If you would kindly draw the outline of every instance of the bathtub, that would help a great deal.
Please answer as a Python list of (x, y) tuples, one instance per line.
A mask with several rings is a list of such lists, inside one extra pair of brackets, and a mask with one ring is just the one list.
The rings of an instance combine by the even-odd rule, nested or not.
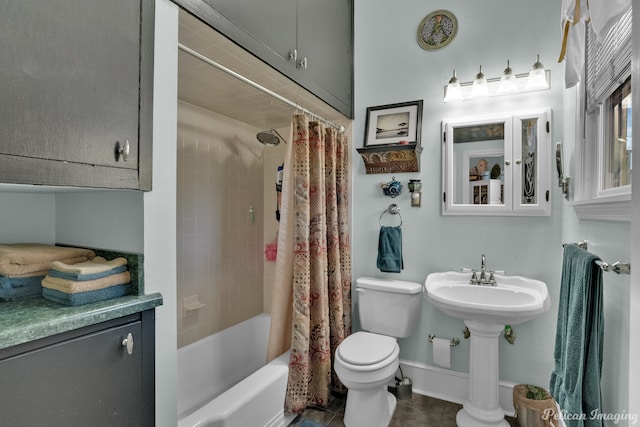
[(290, 420), (284, 416), (283, 408), (288, 374), (288, 352), (282, 355), (268, 364), (265, 364), (270, 318), (269, 314), (261, 314), (210, 336), (179, 349), (177, 357), (178, 371), (178, 427), (285, 427)]

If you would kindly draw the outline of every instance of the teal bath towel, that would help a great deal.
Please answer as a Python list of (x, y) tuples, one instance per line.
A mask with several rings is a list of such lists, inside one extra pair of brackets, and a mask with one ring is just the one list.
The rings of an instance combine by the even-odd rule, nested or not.
[(567, 427), (603, 427), (603, 420), (593, 414), (602, 414), (600, 383), (602, 367), (604, 322), (602, 286), (602, 271), (596, 263), (598, 257), (574, 245), (565, 245), (560, 292), (555, 347), (554, 354), (555, 366), (550, 378), (550, 392), (566, 415), (565, 420)]
[(402, 246), (402, 235), (400, 227), (389, 227), (383, 226), (380, 228), (377, 261), (377, 267), (383, 272), (389, 272), (398, 273), (403, 269)]

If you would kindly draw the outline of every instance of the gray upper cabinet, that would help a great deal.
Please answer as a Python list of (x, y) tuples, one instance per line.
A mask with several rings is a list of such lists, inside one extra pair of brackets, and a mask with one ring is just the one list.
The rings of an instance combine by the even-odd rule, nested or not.
[[(321, 98), (348, 117), (353, 117), (352, 113), (353, 67), (352, 2), (347, 0), (298, 0), (297, 64), (300, 83), (304, 86), (310, 88), (316, 87), (324, 89), (327, 93), (326, 98)], [(332, 103), (327, 99), (336, 100)]]
[(238, 44), (305, 88), (348, 117), (353, 118), (353, 0), (271, 0), (173, 0), (178, 4)]
[(240, 29), (242, 33), (234, 36), (242, 40), (243, 36), (252, 39), (244, 42), (250, 46), (254, 43), (266, 51), (262, 53), (272, 61), (288, 64), (296, 46), (296, 38), (297, 0), (272, 0), (268, 1), (254, 0), (203, 0), (206, 4), (210, 6), (232, 24), (222, 30), (226, 33)]
[(153, 0), (83, 0), (54, 0), (46, 2), (11, 0), (4, 5), (0, 20), (0, 67), (3, 101), (0, 106), (0, 182), (118, 188), (150, 189), (151, 111), (153, 44)]

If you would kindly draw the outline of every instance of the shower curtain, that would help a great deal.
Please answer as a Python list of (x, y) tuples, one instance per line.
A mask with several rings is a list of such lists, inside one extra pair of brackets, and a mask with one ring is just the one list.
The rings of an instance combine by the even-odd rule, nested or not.
[(280, 226), (279, 230), (268, 359), (272, 359), (286, 351), (290, 350), (289, 371), (285, 408), (286, 413), (300, 413), (309, 405), (327, 407), (331, 388), (344, 391), (333, 369), (334, 350), (351, 332), (351, 262), (348, 220), (348, 142), (346, 136), (318, 121), (310, 121), (306, 115), (294, 115), (285, 162)]

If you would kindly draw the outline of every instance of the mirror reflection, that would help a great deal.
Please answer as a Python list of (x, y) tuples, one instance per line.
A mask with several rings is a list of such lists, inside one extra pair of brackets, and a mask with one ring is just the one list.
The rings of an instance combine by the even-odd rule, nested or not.
[(504, 160), (504, 123), (490, 123), (487, 124), (457, 127), (453, 128), (453, 150), (456, 163), (454, 167), (457, 187), (455, 192), (454, 203), (459, 204), (484, 205), (489, 204), (504, 204), (504, 174), (503, 170)]

